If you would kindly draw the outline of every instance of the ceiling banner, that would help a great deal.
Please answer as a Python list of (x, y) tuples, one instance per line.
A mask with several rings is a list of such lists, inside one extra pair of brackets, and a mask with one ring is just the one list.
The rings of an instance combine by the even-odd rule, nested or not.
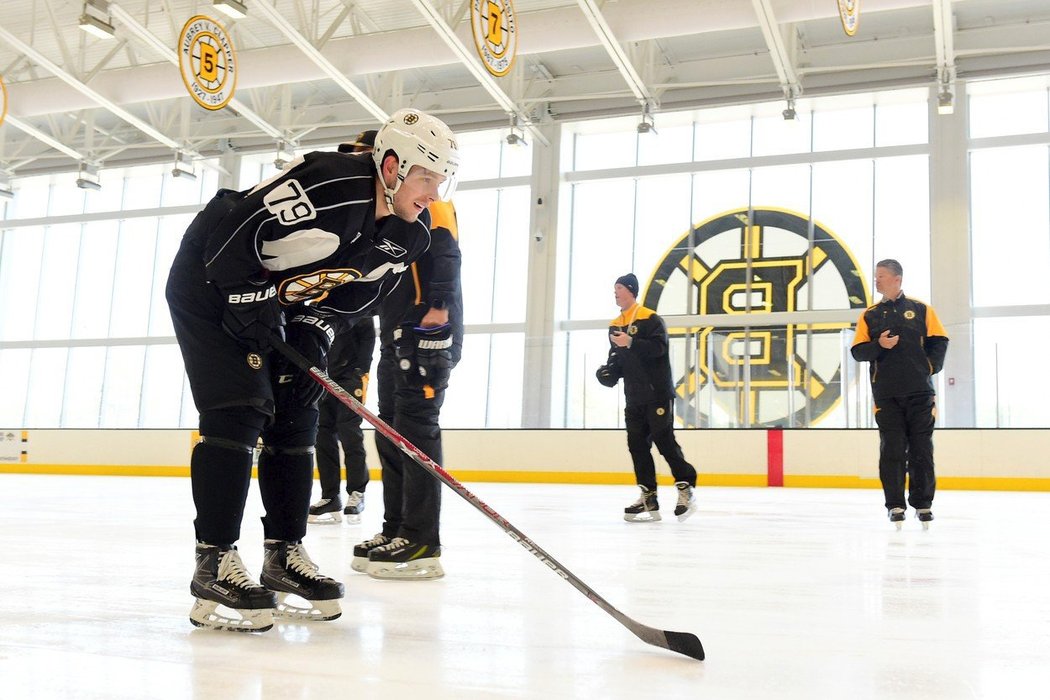
[(202, 108), (214, 111), (224, 108), (234, 96), (237, 75), (235, 49), (224, 27), (214, 19), (203, 15), (196, 15), (186, 22), (179, 36), (178, 49), (180, 70), (183, 82), (191, 96)]

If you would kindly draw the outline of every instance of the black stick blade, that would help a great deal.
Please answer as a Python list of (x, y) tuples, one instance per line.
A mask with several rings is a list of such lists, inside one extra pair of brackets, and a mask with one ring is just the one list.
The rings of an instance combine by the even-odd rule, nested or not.
[(696, 635), (688, 633), (669, 631), (664, 631), (668, 649), (701, 661), (705, 659), (705, 652), (701, 643)]

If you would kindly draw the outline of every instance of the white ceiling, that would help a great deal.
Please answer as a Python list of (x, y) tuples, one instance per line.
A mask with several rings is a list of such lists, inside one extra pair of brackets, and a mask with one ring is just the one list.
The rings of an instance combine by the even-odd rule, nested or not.
[[(83, 0), (4, 0), (0, 5), (0, 73), (8, 91), (8, 119), (0, 129), (0, 169), (23, 174), (76, 168), (76, 157), (55, 147), (56, 142), (96, 163), (113, 166), (169, 156), (174, 142), (191, 154), (211, 155), (228, 146), (244, 149), (274, 146), (276, 133), (299, 145), (337, 140), (376, 123), (375, 117), (293, 45), (256, 5), (267, 0), (245, 0), (249, 16), (236, 22), (213, 10), (211, 0), (116, 0), (116, 40), (95, 39), (77, 28)], [(947, 38), (958, 79), (1050, 71), (1050, 0), (860, 0), (860, 27), (853, 38), (843, 32), (835, 0), (607, 0), (595, 3), (653, 99), (654, 113), (682, 108), (775, 99), (786, 92), (758, 19), (758, 7), (771, 12), (803, 96), (899, 85), (934, 85), (938, 79), (938, 44)], [(457, 58), (410, 0), (268, 0), (286, 24), (309, 39), (336, 68), (385, 112), (409, 105), (437, 113), (458, 129), (509, 124), (509, 114)], [(641, 112), (641, 106), (575, 0), (513, 0), (519, 35), (518, 56), (511, 74), (494, 81), (522, 116), (536, 121)], [(231, 34), (239, 63), (236, 99), (257, 117), (250, 120), (230, 109), (210, 113), (189, 98), (178, 71), (119, 19), (122, 12), (173, 49), (184, 22), (197, 13), (217, 18)], [(469, 0), (427, 0), (439, 9), (476, 61), (469, 25)], [(936, 36), (934, 11), (942, 3), (953, 16), (950, 37)], [(38, 54), (89, 89), (80, 90), (57, 78), (35, 59)], [(124, 111), (123, 117), (97, 103), (96, 94)]]

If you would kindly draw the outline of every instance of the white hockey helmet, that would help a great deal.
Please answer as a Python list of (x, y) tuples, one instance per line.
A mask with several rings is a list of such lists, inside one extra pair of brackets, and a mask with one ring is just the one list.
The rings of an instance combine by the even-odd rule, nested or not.
[(439, 195), (442, 200), (450, 199), (455, 189), (459, 158), (458, 147), (454, 133), (441, 120), (418, 110), (407, 108), (396, 111), (377, 132), (372, 154), (378, 172), (382, 173), (382, 165), (385, 155), (392, 150), (398, 158), (397, 179), (392, 189), (383, 184), (388, 205), (392, 207), (393, 196), (414, 164), (446, 177), (439, 189)]

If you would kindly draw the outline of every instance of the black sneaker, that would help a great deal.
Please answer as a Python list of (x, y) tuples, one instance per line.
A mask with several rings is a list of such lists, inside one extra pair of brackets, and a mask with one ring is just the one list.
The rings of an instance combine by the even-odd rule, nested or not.
[[(223, 547), (199, 543), (196, 546), (196, 566), (190, 589), (196, 600), (190, 614), (190, 622), (198, 627), (249, 632), (263, 632), (273, 627), (273, 611), (277, 604), (275, 595), (252, 579), (245, 568), (235, 547)], [(219, 604), (230, 610), (238, 616), (232, 617), (217, 610)]]
[[(344, 584), (319, 573), (317, 565), (312, 562), (301, 543), (266, 539), (264, 543), (264, 561), (260, 583), (277, 594), (277, 612), (290, 617), (307, 620), (334, 620), (342, 614), (338, 600), (344, 597)], [(294, 595), (306, 602), (310, 607), (303, 607), (287, 602), (287, 595)]]

